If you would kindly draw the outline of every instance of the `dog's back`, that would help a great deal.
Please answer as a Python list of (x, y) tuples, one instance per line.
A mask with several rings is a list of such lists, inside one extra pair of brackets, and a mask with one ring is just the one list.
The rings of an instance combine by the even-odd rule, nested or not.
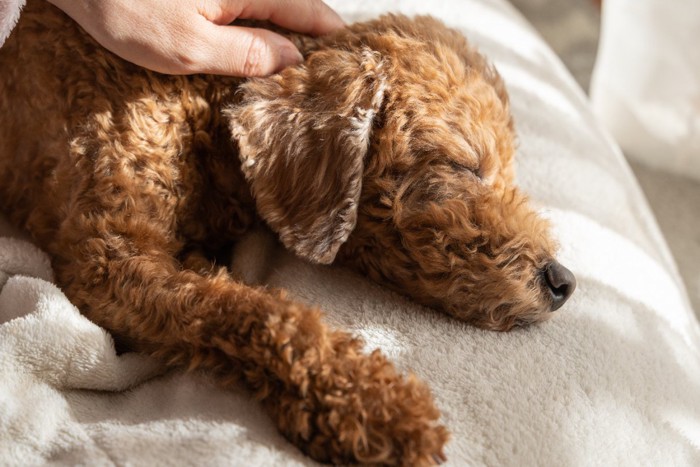
[[(66, 218), (76, 214), (70, 211), (75, 199), (91, 184), (102, 183), (104, 192), (97, 194), (113, 198), (114, 213), (124, 208), (149, 210), (154, 222), (170, 223), (169, 227), (181, 240), (210, 245), (240, 234), (251, 222), (254, 209), (250, 202), (249, 191), (240, 171), (235, 147), (221, 118), (221, 106), (232, 99), (240, 79), (209, 76), (186, 77), (160, 75), (129, 64), (103, 49), (63, 13), (41, 1), (29, 1), (12, 36), (0, 50), (0, 143), (0, 206), (15, 223), (28, 229), (43, 248), (62, 252), (64, 245), (54, 245), (56, 231)], [(149, 206), (142, 197), (150, 191), (155, 198)], [(80, 210), (90, 209), (84, 196)], [(104, 146), (112, 146), (116, 151), (106, 151)]]

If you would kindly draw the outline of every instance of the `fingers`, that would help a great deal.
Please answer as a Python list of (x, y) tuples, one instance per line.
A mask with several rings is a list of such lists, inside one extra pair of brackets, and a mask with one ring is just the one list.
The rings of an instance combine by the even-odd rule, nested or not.
[[(345, 25), (339, 15), (321, 0), (219, 0), (219, 14), (230, 21), (236, 18), (248, 19), (267, 20), (284, 28), (301, 33), (315, 35), (327, 34), (341, 28)], [(216, 23), (218, 18), (207, 18)]]
[(204, 60), (200, 64), (204, 72), (209, 73), (244, 77), (263, 76), (277, 72), (288, 66), (299, 64), (303, 60), (302, 56), (293, 44), (288, 40), (279, 35), (267, 30), (238, 27), (212, 25), (209, 29), (209, 39), (206, 46), (207, 50), (203, 51)]
[(199, 63), (202, 72), (247, 77), (267, 75), (279, 71), (284, 67), (297, 64), (302, 61), (302, 56), (290, 41), (268, 30), (226, 26), (236, 19), (253, 19), (270, 21), (284, 28), (306, 34), (319, 35), (329, 33), (344, 26), (342, 19), (321, 0), (209, 0), (200, 4), (199, 12), (207, 21), (205, 50), (201, 52), (205, 59)]

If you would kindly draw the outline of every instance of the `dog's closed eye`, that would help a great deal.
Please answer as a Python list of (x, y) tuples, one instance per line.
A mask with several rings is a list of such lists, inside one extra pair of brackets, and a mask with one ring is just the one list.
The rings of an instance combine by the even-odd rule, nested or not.
[(458, 162), (452, 159), (447, 159), (447, 162), (451, 168), (458, 172), (464, 172), (470, 174), (474, 176), (480, 180), (484, 179), (482, 170), (480, 165), (475, 166), (467, 165), (463, 163)]

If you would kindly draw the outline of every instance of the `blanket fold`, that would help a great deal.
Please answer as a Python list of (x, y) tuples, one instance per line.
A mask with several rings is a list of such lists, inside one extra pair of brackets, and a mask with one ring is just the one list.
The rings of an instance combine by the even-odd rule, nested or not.
[(143, 356), (134, 354), (117, 356), (112, 338), (108, 333), (82, 316), (59, 289), (50, 282), (52, 275), (48, 257), (29, 242), (9, 238), (0, 238), (0, 326), (0, 360), (9, 365), (10, 359), (21, 364), (21, 370), (59, 389), (86, 389), (106, 391), (122, 391), (142, 382), (161, 371), (159, 364)]

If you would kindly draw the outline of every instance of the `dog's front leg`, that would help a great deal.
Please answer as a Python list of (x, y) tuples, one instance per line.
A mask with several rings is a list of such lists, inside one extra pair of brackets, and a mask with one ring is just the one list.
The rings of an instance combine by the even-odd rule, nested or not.
[(106, 239), (90, 238), (80, 242), (80, 257), (57, 263), (57, 275), (70, 297), (90, 319), (171, 365), (210, 370), (222, 385), (231, 385), (241, 377), (271, 413), (282, 433), (316, 460), (338, 463), (355, 462), (425, 464), (442, 459), (442, 448), (447, 438), (446, 430), (435, 423), (439, 415), (427, 387), (414, 377), (400, 375), (378, 350), (368, 355), (362, 352), (361, 343), (345, 332), (329, 329), (322, 323), (320, 311), (287, 299), (282, 292), (250, 287), (235, 281), (226, 273), (203, 275), (184, 269), (167, 253), (140, 241), (140, 246), (131, 245), (129, 256), (117, 260), (105, 245)]

